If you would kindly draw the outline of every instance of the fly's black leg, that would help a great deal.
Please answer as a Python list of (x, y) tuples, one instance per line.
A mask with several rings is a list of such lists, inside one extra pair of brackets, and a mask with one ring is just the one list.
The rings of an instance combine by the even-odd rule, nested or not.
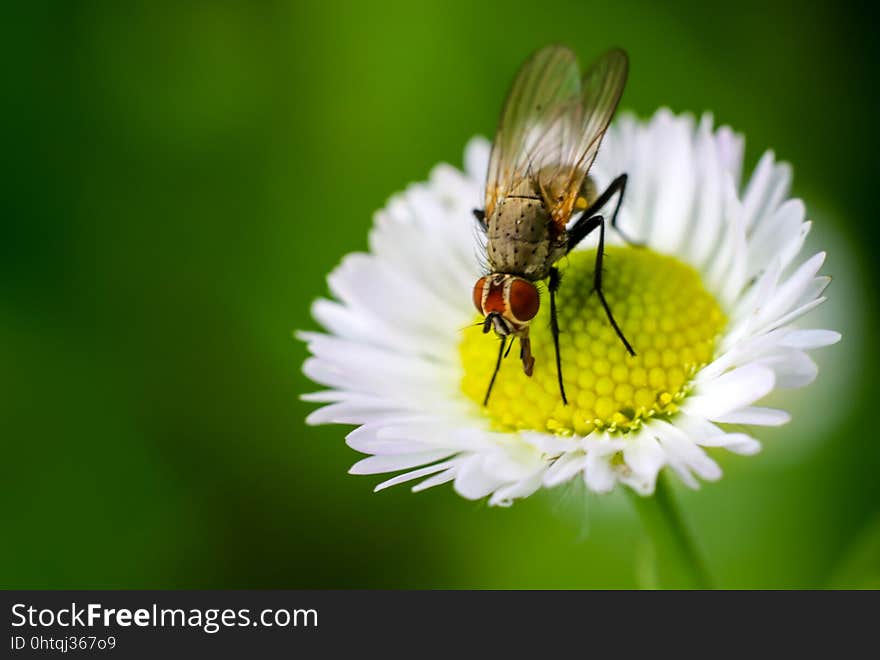
[(571, 251), (588, 235), (603, 222), (602, 216), (596, 216), (588, 217), (584, 214), (567, 233), (567, 248), (566, 253)]
[(595, 216), (592, 220), (596, 220), (600, 230), (598, 248), (595, 262), (594, 275), (594, 288), (607, 315), (609, 321), (628, 352), (632, 356), (636, 356), (635, 352), (618, 325), (606, 300), (602, 288), (603, 265), (604, 251), (605, 224), (602, 216)]
[(551, 306), (550, 309), (550, 322), (555, 351), (556, 363), (559, 387), (562, 400), (565, 405), (567, 405), (567, 399), (564, 388), (562, 373), (560, 349), (559, 348), (559, 330), (557, 317), (556, 296), (561, 280), (560, 272), (555, 267), (550, 269), (549, 282), (548, 290), (549, 288)]
[[(588, 235), (598, 227), (600, 232), (594, 272), (594, 288), (612, 326), (628, 352), (632, 356), (636, 355), (635, 351), (622, 332), (613, 315), (602, 290), (605, 225), (603, 216), (592, 214), (604, 206), (614, 194), (620, 192), (611, 220), (611, 224), (626, 241), (637, 246), (642, 245), (631, 241), (616, 227), (617, 215), (621, 204), (627, 181), (627, 174), (622, 174), (613, 181), (608, 187), (584, 213), (567, 233), (567, 253), (572, 250)], [(551, 312), (553, 304), (553, 299), (551, 295)]]
[[(507, 339), (506, 337), (502, 337), (496, 364), (483, 402), (483, 407), (487, 406), (491, 392), (499, 370), (500, 368), (501, 362), (505, 354), (505, 347)], [(513, 343), (513, 339), (511, 337), (511, 344)]]
[[(586, 227), (578, 231), (578, 225), (589, 223), (598, 212), (607, 204), (611, 197), (618, 193), (617, 203), (611, 216), (611, 225), (627, 243), (637, 247), (643, 246), (641, 242), (634, 241), (617, 227), (617, 217), (625, 192), (628, 176), (625, 172), (616, 178), (582, 215), (569, 232), (569, 252), (598, 225), (594, 224), (587, 229)], [(574, 235), (580, 236), (572, 243)]]
[(477, 221), (479, 228), (484, 232), (487, 230), (487, 226), (485, 214), (485, 211), (480, 209), (473, 209), (472, 212)]

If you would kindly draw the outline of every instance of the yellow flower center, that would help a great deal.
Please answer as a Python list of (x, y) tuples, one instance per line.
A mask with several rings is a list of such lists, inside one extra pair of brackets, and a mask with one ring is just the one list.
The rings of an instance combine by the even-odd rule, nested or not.
[(592, 287), (596, 250), (575, 252), (561, 266), (563, 278), (557, 298), (561, 362), (568, 405), (564, 405), (559, 391), (549, 316), (549, 295), (543, 292), (541, 310), (529, 327), (535, 364), (531, 379), (522, 372), (518, 345), (513, 347), (500, 369), (487, 407), (481, 406), (498, 356), (498, 340), (493, 334), (485, 335), (477, 328), (466, 330), (459, 349), (464, 369), (462, 391), (482, 408), (499, 431), (528, 430), (545, 431), (563, 435), (585, 435), (596, 429), (623, 432), (635, 430), (649, 417), (673, 415), (688, 391), (691, 377), (712, 359), (717, 339), (727, 320), (715, 299), (706, 291), (696, 270), (671, 257), (661, 255), (644, 248), (607, 247), (604, 265), (603, 291), (618, 323), (637, 354), (630, 356), (611, 326)]

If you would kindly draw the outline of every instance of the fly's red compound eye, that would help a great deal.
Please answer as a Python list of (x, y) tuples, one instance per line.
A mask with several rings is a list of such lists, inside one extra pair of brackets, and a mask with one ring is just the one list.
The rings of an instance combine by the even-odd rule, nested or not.
[(508, 297), (508, 304), (510, 312), (517, 321), (524, 322), (530, 321), (537, 315), (540, 304), (540, 298), (538, 290), (532, 283), (527, 280), (519, 278), (511, 280)]
[(482, 304), (486, 277), (481, 277), (476, 283), (473, 290), (473, 299), (474, 305), (479, 313), (484, 313)]

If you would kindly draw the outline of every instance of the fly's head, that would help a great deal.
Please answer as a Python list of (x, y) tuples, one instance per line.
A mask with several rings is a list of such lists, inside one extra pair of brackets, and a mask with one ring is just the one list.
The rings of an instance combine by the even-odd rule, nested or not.
[(510, 274), (493, 273), (479, 279), (473, 288), (473, 302), (478, 312), (484, 315), (483, 332), (488, 333), (492, 328), (498, 336), (503, 338), (512, 335), (522, 338), (528, 336), (528, 325), (537, 315), (540, 305), (540, 294), (532, 281)]

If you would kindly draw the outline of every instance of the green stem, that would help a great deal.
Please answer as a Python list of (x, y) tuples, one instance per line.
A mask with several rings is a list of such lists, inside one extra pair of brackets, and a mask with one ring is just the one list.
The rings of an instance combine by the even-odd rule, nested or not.
[(660, 588), (681, 589), (711, 589), (712, 583), (704, 563), (682, 518), (675, 502), (671, 488), (664, 473), (660, 473), (654, 495), (649, 497), (640, 496), (629, 489), (632, 500), (652, 545), (656, 579)]

